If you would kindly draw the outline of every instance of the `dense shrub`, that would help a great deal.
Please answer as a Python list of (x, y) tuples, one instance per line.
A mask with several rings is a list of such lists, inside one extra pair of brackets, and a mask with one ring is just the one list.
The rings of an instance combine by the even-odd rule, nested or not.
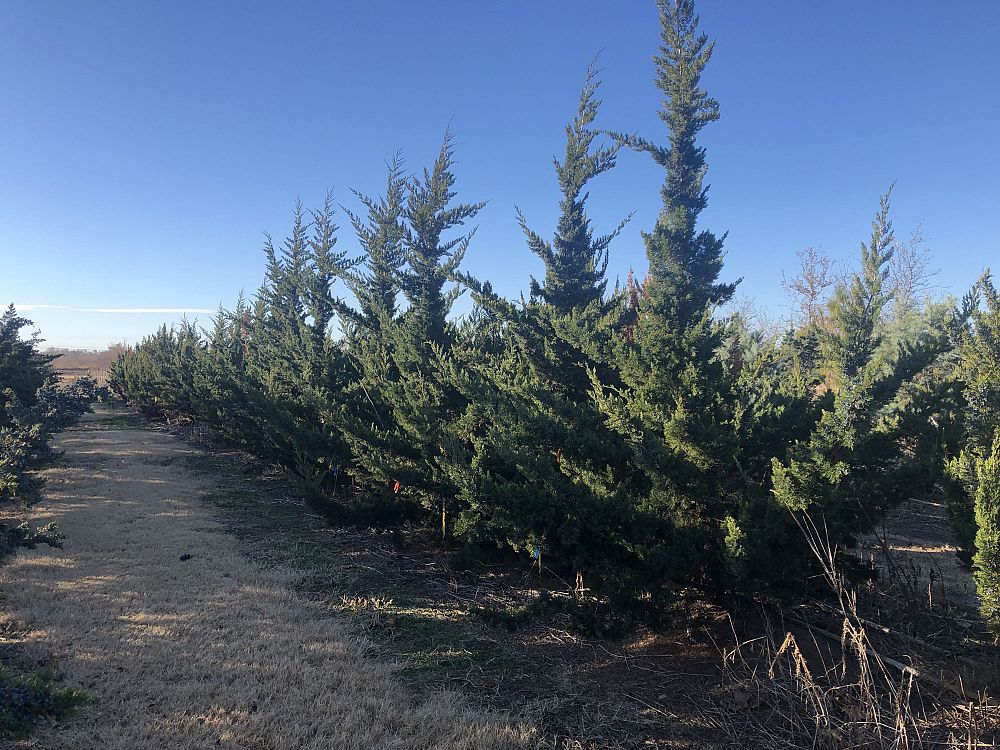
[(90, 408), (98, 393), (97, 383), (88, 378), (82, 378), (65, 388), (59, 387), (50, 365), (52, 357), (38, 352), (38, 338), (21, 338), (21, 330), (30, 325), (30, 320), (18, 316), (12, 304), (0, 317), (0, 503), (31, 502), (38, 494), (38, 485), (28, 472), (50, 455), (49, 442), (53, 434), (70, 425)]
[(969, 322), (961, 331), (954, 377), (962, 388), (964, 425), (965, 429), (959, 450), (948, 466), (953, 479), (951, 501), (957, 534), (969, 554), (984, 616), (994, 630), (1000, 635), (1000, 415), (1000, 298), (987, 271), (965, 301), (965, 314)]
[(21, 738), (27, 735), (36, 724), (43, 719), (60, 718), (71, 712), (74, 708), (86, 702), (87, 698), (82, 691), (58, 688), (54, 685), (51, 673), (44, 671), (28, 676), (14, 676), (0, 669), (0, 737)]

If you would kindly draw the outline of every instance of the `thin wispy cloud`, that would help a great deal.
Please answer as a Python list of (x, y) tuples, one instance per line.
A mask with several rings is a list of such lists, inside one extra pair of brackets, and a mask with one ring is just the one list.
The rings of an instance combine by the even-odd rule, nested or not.
[(163, 313), (172, 314), (181, 313), (204, 314), (214, 314), (217, 310), (205, 308), (85, 308), (76, 310), (83, 312), (88, 312), (114, 314), (130, 314), (137, 313), (141, 314), (150, 313), (156, 314)]
[(121, 308), (115, 307), (93, 308), (83, 308), (60, 305), (38, 304), (15, 304), (15, 308), (20, 311), (28, 312), (42, 310), (64, 310), (73, 312), (111, 314), (214, 314), (216, 310), (205, 308), (171, 307), (135, 307)]

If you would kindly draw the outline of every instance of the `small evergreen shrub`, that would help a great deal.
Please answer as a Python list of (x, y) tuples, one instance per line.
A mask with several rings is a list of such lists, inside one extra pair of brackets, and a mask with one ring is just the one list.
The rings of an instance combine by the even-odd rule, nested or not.
[(0, 737), (11, 739), (21, 739), (27, 736), (36, 725), (43, 720), (64, 718), (76, 708), (86, 703), (88, 698), (83, 691), (60, 688), (54, 685), (52, 672), (42, 671), (30, 676), (15, 676), (0, 668)]

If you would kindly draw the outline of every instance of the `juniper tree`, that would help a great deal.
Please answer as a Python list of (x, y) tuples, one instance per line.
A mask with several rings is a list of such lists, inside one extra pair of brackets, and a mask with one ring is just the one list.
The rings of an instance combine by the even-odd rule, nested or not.
[[(271, 402), (270, 409), (282, 462), (318, 489), (330, 478), (333, 468), (347, 459), (347, 449), (341, 438), (341, 413), (335, 397), (348, 382), (348, 368), (343, 352), (332, 336), (331, 325), (343, 302), (333, 294), (332, 285), (353, 265), (345, 251), (337, 250), (332, 197), (328, 195), (322, 207), (307, 217), (300, 204), (296, 205), (291, 232), (278, 254), (269, 238), (264, 248), (268, 263), (268, 275), (259, 295), (262, 307), (255, 321), (250, 373), (257, 376)], [(281, 445), (282, 432), (288, 436)]]
[(989, 454), (975, 460), (975, 478), (973, 504), (976, 524), (975, 551), (973, 558), (973, 573), (980, 602), (980, 608), (984, 618), (994, 632), (1000, 635), (1000, 431), (998, 431)]
[[(357, 300), (357, 308), (344, 305), (342, 316), (347, 353), (353, 368), (353, 377), (341, 395), (345, 410), (345, 437), (354, 455), (365, 455), (371, 445), (381, 442), (391, 423), (391, 407), (385, 396), (385, 383), (398, 381), (398, 373), (391, 355), (390, 337), (384, 334), (399, 325), (398, 299), (405, 258), (406, 227), (403, 216), (408, 182), (401, 156), (397, 153), (389, 163), (385, 195), (375, 198), (353, 191), (367, 211), (364, 216), (347, 212), (363, 251), (359, 264), (344, 275), (345, 284)], [(355, 474), (362, 481), (370, 481), (372, 468), (361, 461), (355, 461)], [(375, 479), (376, 487), (384, 491), (386, 480), (384, 474)]]
[(145, 392), (139, 383), (128, 389), (138, 402), (168, 411), (209, 419), (221, 433), (267, 455), (320, 490), (335, 465), (347, 461), (347, 449), (340, 436), (341, 407), (335, 396), (344, 388), (349, 375), (345, 356), (330, 329), (343, 302), (333, 295), (332, 284), (352, 266), (346, 252), (337, 249), (332, 197), (328, 195), (321, 209), (307, 213), (300, 202), (296, 202), (291, 232), (279, 248), (268, 235), (265, 242), (266, 276), (251, 310), (240, 301), (234, 314), (221, 312), (208, 342), (190, 325), (182, 325), (175, 333), (164, 329), (138, 347), (130, 365), (122, 367), (124, 379), (155, 384), (155, 393)]
[[(38, 390), (53, 374), (51, 363), (55, 357), (41, 353), (38, 346), (40, 342), (36, 335), (22, 338), (20, 334), (21, 330), (32, 325), (31, 321), (19, 315), (12, 303), (0, 316), (0, 408), (5, 403), (5, 391), (9, 390), (23, 402), (31, 402)], [(0, 426), (5, 418), (0, 411)]]
[(34, 404), (38, 392), (52, 375), (51, 365), (52, 358), (38, 352), (38, 339), (34, 337), (22, 339), (19, 333), (32, 322), (19, 315), (11, 304), (0, 318), (0, 503), (32, 500), (37, 496), (38, 486), (28, 472), (35, 459), (35, 448), (44, 438), (44, 425), (38, 421), (23, 419), (23, 407)]
[(833, 328), (824, 331), (821, 340), (828, 365), (838, 379), (850, 384), (864, 377), (863, 370), (872, 361), (881, 342), (881, 325), (884, 313), (892, 299), (888, 282), (895, 240), (889, 214), (890, 189), (880, 200), (880, 208), (872, 224), (872, 235), (870, 241), (861, 245), (861, 269), (848, 284), (839, 284), (829, 305)]
[(382, 297), (379, 335), (385, 348), (377, 354), (391, 364), (385, 379), (377, 383), (381, 403), (371, 400), (373, 421), (368, 429), (352, 434), (356, 474), (373, 485), (441, 515), (442, 533), (446, 533), (448, 505), (456, 491), (440, 467), (447, 425), (465, 405), (459, 393), (439, 377), (436, 360), (449, 355), (454, 338), (454, 326), (447, 318), (458, 291), (444, 286), (456, 274), (471, 240), (472, 232), (449, 237), (449, 232), (465, 225), (485, 204), (454, 203), (453, 134), (448, 130), (433, 167), (406, 183), (405, 205), (393, 191), (399, 177), (390, 171), (390, 189), (384, 205), (368, 209), (389, 269), (394, 256), (398, 209), (407, 229), (402, 239), (405, 263), (398, 275), (400, 288), (408, 307), (394, 319), (388, 314), (390, 306), (388, 295)]
[(565, 127), (566, 143), (563, 160), (553, 159), (556, 174), (561, 191), (560, 214), (554, 239), (550, 243), (530, 229), (522, 212), (517, 210), (519, 223), (526, 236), (529, 248), (543, 262), (545, 273), (542, 283), (531, 277), (529, 286), (531, 297), (546, 303), (556, 315), (566, 316), (575, 309), (583, 309), (596, 302), (603, 303), (607, 282), (605, 276), (608, 264), (608, 247), (625, 223), (606, 236), (595, 237), (585, 210), (589, 196), (586, 187), (591, 180), (612, 169), (616, 163), (619, 146), (594, 145), (600, 133), (592, 128), (602, 102), (596, 97), (600, 85), (596, 58), (588, 67), (575, 118)]
[(427, 346), (447, 347), (451, 340), (452, 332), (448, 324), (447, 316), (458, 293), (455, 289), (445, 291), (444, 286), (457, 271), (469, 246), (474, 231), (446, 240), (445, 233), (474, 217), (486, 203), (452, 205), (455, 179), (453, 172), (453, 133), (448, 129), (432, 170), (425, 169), (422, 179), (409, 181), (404, 215), (407, 225), (405, 244), (406, 268), (400, 276), (400, 285), (409, 305), (401, 319), (401, 331), (415, 349), (422, 352), (417, 359), (424, 364), (429, 361)]
[(66, 427), (87, 411), (95, 397), (95, 384), (88, 379), (82, 379), (75, 385), (64, 388), (58, 387), (51, 363), (55, 357), (38, 351), (40, 340), (36, 334), (22, 339), (20, 333), (32, 322), (17, 313), (11, 304), (0, 317), (0, 503), (29, 503), (37, 498), (41, 483), (28, 472), (51, 455), (49, 441), (54, 433)]
[[(884, 512), (936, 479), (923, 466), (929, 457), (916, 447), (935, 430), (934, 410), (946, 385), (937, 373), (951, 345), (945, 330), (929, 330), (899, 346), (887, 363), (876, 358), (882, 334), (883, 312), (892, 299), (886, 283), (893, 244), (887, 192), (874, 219), (870, 242), (862, 244), (860, 270), (838, 286), (828, 310), (830, 326), (821, 333), (821, 347), (833, 400), (822, 411), (808, 439), (795, 441), (785, 456), (773, 458), (773, 492), (778, 506), (791, 513), (790, 518), (805, 518), (804, 528), (824, 529), (833, 548), (851, 544), (855, 534), (873, 527)], [(789, 546), (787, 555), (772, 557), (772, 571), (795, 563), (794, 546)], [(781, 527), (775, 520), (772, 531)]]
[(530, 250), (540, 258), (546, 271), (542, 281), (530, 279), (531, 298), (519, 306), (497, 297), (488, 285), (462, 275), (461, 281), (472, 288), (478, 303), (474, 319), (463, 328), (453, 356), (441, 362), (442, 375), (464, 395), (467, 406), (452, 424), (445, 468), (461, 495), (463, 509), (456, 524), (456, 532), (467, 540), (485, 539), (531, 553), (570, 574), (577, 573), (593, 586), (603, 579), (627, 588), (629, 551), (618, 541), (627, 523), (627, 506), (621, 484), (614, 480), (615, 467), (623, 465), (620, 445), (616, 456), (614, 436), (607, 432), (589, 397), (588, 367), (603, 366), (620, 314), (620, 305), (605, 296), (608, 247), (622, 225), (607, 235), (595, 237), (586, 210), (588, 182), (614, 167), (618, 147), (594, 144), (599, 134), (591, 128), (599, 110), (597, 70), (590, 64), (574, 119), (566, 127), (565, 157), (553, 160), (562, 195), (559, 220), (551, 243), (532, 230), (520, 210), (517, 214)]
[(367, 341), (377, 340), (383, 321), (392, 322), (397, 317), (401, 275), (405, 259), (406, 226), (403, 219), (405, 207), (407, 180), (401, 155), (397, 152), (388, 164), (388, 175), (385, 195), (377, 199), (352, 191), (368, 212), (365, 217), (346, 211), (364, 252), (359, 269), (344, 277), (348, 287), (357, 299), (359, 309), (347, 308), (345, 313), (348, 320), (364, 330), (358, 334)]
[(836, 385), (837, 398), (822, 414), (809, 440), (799, 444), (787, 462), (774, 457), (774, 492), (780, 505), (794, 511), (806, 511), (815, 505), (821, 507), (831, 524), (840, 522), (839, 516), (845, 513), (857, 514), (861, 509), (853, 504), (856, 498), (843, 498), (844, 479), (852, 470), (853, 450), (873, 426), (874, 410), (872, 400), (873, 373), (868, 369), (877, 348), (882, 310), (889, 300), (884, 290), (892, 244), (892, 228), (889, 219), (889, 197), (887, 193), (881, 200), (879, 210), (872, 224), (871, 242), (861, 245), (861, 270), (853, 275), (850, 283), (838, 285), (829, 307), (832, 330), (824, 331), (821, 338), (826, 367)]
[(962, 316), (971, 319), (971, 324), (960, 331), (959, 357), (955, 370), (955, 378), (963, 393), (964, 433), (961, 448), (949, 463), (949, 472), (958, 482), (959, 497), (953, 499), (953, 517), (957, 522), (960, 541), (970, 553), (982, 612), (993, 629), (1000, 634), (1000, 421), (997, 416), (1000, 412), (1000, 298), (987, 269), (966, 299)]
[(530, 229), (522, 212), (516, 211), (530, 250), (542, 261), (545, 271), (543, 280), (529, 279), (530, 299), (520, 320), (514, 319), (511, 333), (518, 337), (539, 379), (549, 388), (577, 403), (589, 400), (590, 385), (586, 367), (599, 367), (606, 375), (611, 335), (620, 323), (620, 300), (606, 298), (608, 249), (630, 218), (626, 218), (611, 233), (595, 237), (586, 210), (589, 181), (615, 168), (619, 145), (594, 145), (599, 133), (592, 127), (600, 109), (598, 72), (595, 58), (588, 68), (575, 117), (565, 128), (566, 144), (563, 160), (553, 159), (557, 179), (561, 190), (560, 214), (553, 240), (549, 242)]
[(702, 564), (702, 553), (724, 509), (722, 484), (730, 473), (734, 450), (726, 404), (730, 390), (727, 374), (716, 354), (722, 340), (722, 325), (712, 317), (717, 308), (731, 297), (736, 285), (720, 283), (723, 239), (696, 226), (707, 199), (705, 150), (696, 143), (702, 127), (719, 118), (719, 106), (701, 86), (701, 76), (714, 47), (699, 29), (692, 0), (660, 1), (661, 47), (655, 59), (655, 83), (664, 96), (660, 117), (669, 132), (665, 146), (635, 135), (615, 135), (621, 143), (649, 155), (665, 172), (660, 213), (652, 230), (643, 234), (649, 267), (646, 279), (637, 289), (635, 319), (628, 336), (622, 338), (617, 357), (622, 387), (612, 387), (595, 377), (595, 396), (611, 427), (631, 443), (638, 482), (631, 487), (638, 509), (665, 524), (657, 536), (644, 543), (645, 555), (663, 568), (664, 575), (689, 579)]

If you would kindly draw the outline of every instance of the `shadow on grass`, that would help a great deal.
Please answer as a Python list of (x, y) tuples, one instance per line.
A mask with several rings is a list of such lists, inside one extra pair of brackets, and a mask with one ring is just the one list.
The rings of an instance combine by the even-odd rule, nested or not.
[[(333, 527), (304, 501), (302, 493), (281, 474), (237, 452), (186, 454), (182, 460), (186, 468), (215, 477), (215, 487), (203, 497), (221, 511), (225, 524), (239, 537), (249, 558), (260, 565), (288, 568), (300, 573), (299, 592), (353, 622), (378, 655), (399, 663), (401, 676), (419, 693), (451, 688), (499, 709), (511, 711), (535, 723), (553, 740), (580, 741), (594, 747), (637, 747), (650, 738), (669, 737), (681, 747), (711, 747), (711, 733), (690, 701), (665, 726), (662, 712), (637, 704), (635, 694), (673, 701), (673, 684), (684, 693), (708, 691), (717, 680), (716, 654), (680, 641), (669, 647), (657, 642), (651, 649), (633, 641), (581, 637), (572, 600), (554, 601), (546, 596), (544, 583), (509, 565), (478, 564), (465, 571), (450, 567), (446, 554), (420, 543), (419, 534)], [(661, 682), (667, 664), (686, 673), (685, 683)]]

